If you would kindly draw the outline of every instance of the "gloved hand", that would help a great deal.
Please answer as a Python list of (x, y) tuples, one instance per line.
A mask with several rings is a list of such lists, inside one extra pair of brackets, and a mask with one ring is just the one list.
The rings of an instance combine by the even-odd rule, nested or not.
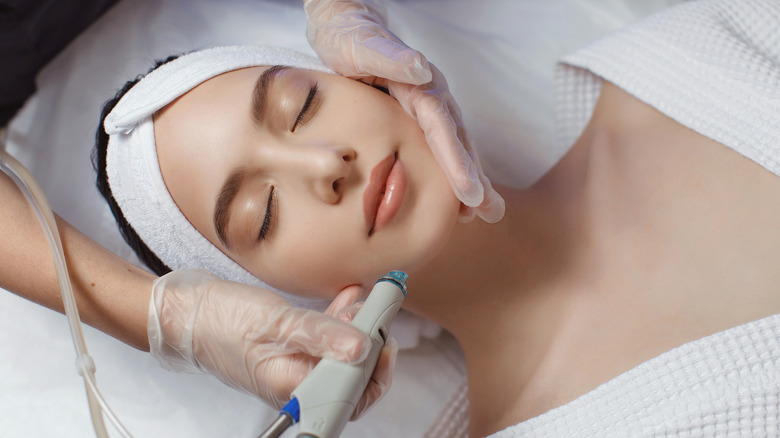
[(428, 62), (422, 54), (408, 47), (387, 28), (386, 12), (380, 0), (305, 0), (304, 7), (307, 17), (307, 36), (311, 45), (325, 64), (342, 75), (355, 78), (363, 78), (373, 84), (376, 78), (383, 80), (391, 95), (398, 100), (408, 113), (417, 119), (437, 160), (442, 167), (458, 199), (466, 206), (461, 209), (461, 220), (470, 221), (476, 214), (491, 224), (503, 218), (505, 208), (504, 201), (494, 189), (482, 171), (476, 152), (463, 124), (460, 111), (441, 72)]
[[(344, 290), (333, 302), (325, 313), (292, 307), (287, 301), (270, 291), (223, 280), (205, 270), (174, 270), (154, 281), (149, 309), (148, 332), (151, 353), (164, 368), (178, 372), (209, 373), (230, 386), (260, 397), (278, 409), (288, 401), (291, 393), (322, 357), (354, 363), (364, 360), (370, 347), (369, 337), (346, 322), (351, 320), (350, 310), (362, 291), (357, 286)], [(397, 345), (389, 342), (380, 354), (380, 359), (369, 384), (353, 415), (356, 419), (385, 394), (391, 383)]]

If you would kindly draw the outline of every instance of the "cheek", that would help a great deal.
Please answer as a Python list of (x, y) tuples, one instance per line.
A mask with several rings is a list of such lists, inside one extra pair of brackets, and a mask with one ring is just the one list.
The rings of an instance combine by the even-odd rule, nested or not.
[(419, 208), (415, 211), (411, 218), (413, 225), (409, 236), (403, 240), (404, 245), (408, 246), (407, 255), (408, 273), (416, 272), (438, 256), (451, 237), (456, 225), (460, 203), (454, 195), (445, 179), (443, 185), (436, 181), (430, 181), (422, 187), (419, 193)]
[(405, 222), (410, 235), (402, 241), (409, 249), (409, 270), (413, 272), (426, 264), (439, 254), (441, 250), (451, 237), (456, 225), (460, 203), (454, 194), (448, 180), (429, 148), (421, 133), (419, 138), (405, 151), (405, 165), (408, 166), (413, 209), (411, 208)]
[(271, 284), (287, 292), (305, 296), (314, 296), (332, 298), (345, 286), (355, 283), (355, 260), (360, 248), (354, 237), (342, 231), (343, 227), (339, 227), (335, 217), (319, 214), (303, 214), (285, 221), (283, 230), (281, 227), (267, 253), (268, 259), (264, 265), (265, 279)]
[(348, 80), (344, 83), (340, 82), (333, 87), (330, 94), (331, 99), (326, 99), (321, 108), (321, 115), (327, 115), (328, 119), (325, 123), (329, 131), (337, 133), (349, 133), (349, 140), (359, 141), (356, 147), (361, 149), (374, 144), (385, 144), (399, 139), (398, 120), (408, 117), (398, 103), (391, 97), (379, 91), (352, 80)]

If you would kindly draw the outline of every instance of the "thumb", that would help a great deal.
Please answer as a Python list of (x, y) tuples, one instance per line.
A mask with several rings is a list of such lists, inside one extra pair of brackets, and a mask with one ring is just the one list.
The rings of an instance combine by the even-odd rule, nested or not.
[(326, 310), (325, 313), (338, 319), (349, 324), (362, 306), (362, 302), (359, 301), (363, 291), (362, 287), (358, 285), (353, 285), (343, 289)]
[(356, 285), (352, 285), (346, 287), (340, 291), (336, 298), (334, 299), (325, 311), (325, 314), (335, 317), (344, 309), (354, 304), (359, 300), (363, 290), (362, 286)]

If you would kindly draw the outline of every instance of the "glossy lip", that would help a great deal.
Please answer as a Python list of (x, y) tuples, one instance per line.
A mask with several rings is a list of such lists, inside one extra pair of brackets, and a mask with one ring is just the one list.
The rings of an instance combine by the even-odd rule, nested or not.
[[(405, 170), (402, 164), (397, 158), (397, 153), (390, 155), (377, 164), (371, 172), (368, 184), (364, 192), (363, 199), (365, 219), (369, 237), (391, 221), (399, 209), (402, 202), (406, 184)], [(391, 175), (393, 180), (394, 190), (386, 194), (386, 188)]]

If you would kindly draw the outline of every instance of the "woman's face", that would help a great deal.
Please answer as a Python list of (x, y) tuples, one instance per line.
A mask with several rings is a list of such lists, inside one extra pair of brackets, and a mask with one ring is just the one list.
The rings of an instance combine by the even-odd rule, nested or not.
[(363, 83), (335, 75), (291, 68), (258, 67), (232, 71), (208, 80), (164, 108), (154, 117), (155, 136), (162, 175), (171, 195), (185, 216), (206, 238), (250, 272), (279, 289), (303, 295), (332, 297), (344, 287), (356, 284), (370, 286), (381, 275), (394, 268), (413, 273), (439, 252), (455, 226), (459, 204), (434, 158), (417, 123), (390, 96)]

